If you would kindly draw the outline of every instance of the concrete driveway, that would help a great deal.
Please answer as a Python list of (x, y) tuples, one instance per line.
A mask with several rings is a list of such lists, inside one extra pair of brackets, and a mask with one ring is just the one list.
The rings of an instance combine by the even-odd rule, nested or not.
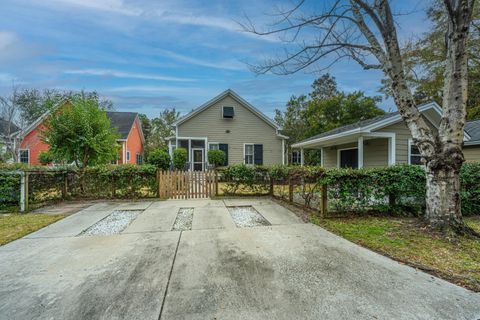
[[(480, 319), (480, 295), (398, 263), (348, 242), (314, 225), (302, 223), (292, 212), (269, 200), (259, 199), (241, 199), (237, 200), (181, 200), (158, 202), (107, 203), (96, 204), (32, 234), (0, 248), (0, 319)], [(142, 210), (123, 232), (114, 235), (88, 236), (81, 233), (116, 210)], [(246, 228), (238, 228), (226, 206), (252, 205), (271, 225)], [(180, 208), (195, 208), (190, 231), (171, 231)]]

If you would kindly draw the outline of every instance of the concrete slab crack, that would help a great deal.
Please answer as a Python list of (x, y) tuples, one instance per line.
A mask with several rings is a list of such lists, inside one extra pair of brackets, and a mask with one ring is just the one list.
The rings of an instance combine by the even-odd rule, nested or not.
[(168, 293), (169, 286), (170, 284), (170, 280), (173, 272), (174, 266), (176, 259), (177, 254), (183, 231), (180, 231), (179, 237), (177, 243), (171, 267), (168, 277), (167, 283), (165, 288), (164, 295), (162, 301), (161, 307), (158, 319), (161, 320), (164, 307)]

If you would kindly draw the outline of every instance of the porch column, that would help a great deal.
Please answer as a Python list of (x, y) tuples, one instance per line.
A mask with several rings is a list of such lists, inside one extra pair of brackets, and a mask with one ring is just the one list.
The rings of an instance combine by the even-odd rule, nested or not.
[(300, 151), (301, 151), (301, 160), (300, 158), (301, 162), (301, 166), (304, 166), (304, 150), (302, 147)]
[(358, 139), (358, 168), (363, 168), (364, 150), (363, 151), (364, 146), (363, 141), (364, 140), (363, 136), (360, 136)]
[(168, 144), (168, 148), (170, 157), (172, 157), (172, 144), (171, 139), (169, 139)]
[(388, 165), (391, 166), (396, 164), (396, 138), (394, 133), (392, 136), (388, 138)]
[(323, 147), (319, 150), (321, 150), (321, 166), (324, 167), (324, 149)]

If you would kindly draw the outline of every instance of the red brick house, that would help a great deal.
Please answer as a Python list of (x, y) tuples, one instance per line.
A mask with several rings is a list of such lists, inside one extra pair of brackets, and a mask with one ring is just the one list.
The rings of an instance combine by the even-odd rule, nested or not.
[[(120, 137), (117, 141), (121, 146), (117, 164), (139, 164), (143, 163), (144, 142), (144, 138), (138, 113), (132, 112), (118, 112), (108, 111), (107, 116), (110, 121), (110, 126), (117, 129)], [(45, 128), (44, 122), (48, 117), (50, 113), (46, 113), (19, 134), (20, 144), (18, 158), (18, 162), (34, 165), (40, 165), (39, 156), (42, 151), (48, 151), (49, 147), (41, 138), (41, 133)]]

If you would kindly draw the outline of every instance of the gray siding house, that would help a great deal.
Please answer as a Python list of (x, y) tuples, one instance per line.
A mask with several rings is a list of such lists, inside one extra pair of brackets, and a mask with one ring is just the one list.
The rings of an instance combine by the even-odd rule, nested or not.
[[(421, 158), (418, 150), (413, 141), (409, 131), (398, 112), (394, 112), (334, 129), (299, 142), (292, 145), (293, 153), (293, 159), (298, 159), (299, 163), (303, 164), (303, 149), (321, 149), (321, 166), (330, 167), (372, 168), (398, 164), (421, 164)], [(467, 122), (465, 126), (464, 153), (466, 161), (480, 161), (480, 120)], [(418, 108), (427, 123), (434, 129), (438, 128), (442, 115), (442, 109), (434, 102), (422, 105)]]
[(238, 164), (257, 165), (272, 165), (285, 163), (285, 137), (279, 133), (280, 127), (260, 111), (242, 98), (232, 90), (228, 89), (175, 122), (175, 136), (169, 138), (169, 151), (171, 155), (176, 147), (185, 148), (188, 152), (188, 159), (190, 170), (205, 170), (208, 166), (207, 150), (218, 149), (224, 151), (226, 155), (226, 165)]

